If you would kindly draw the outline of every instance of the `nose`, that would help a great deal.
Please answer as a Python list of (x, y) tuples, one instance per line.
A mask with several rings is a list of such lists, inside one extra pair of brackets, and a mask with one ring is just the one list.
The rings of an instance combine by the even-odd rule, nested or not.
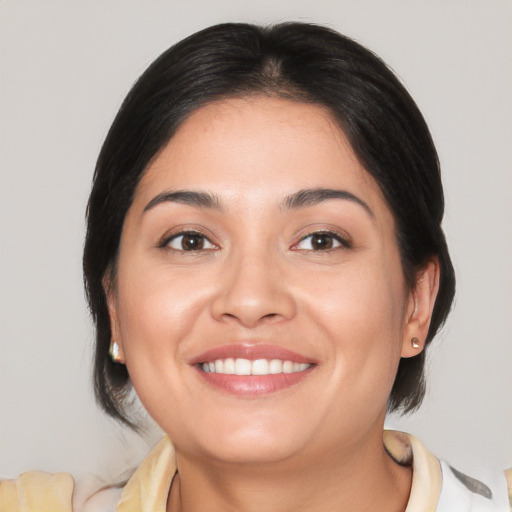
[(226, 263), (219, 281), (219, 290), (212, 303), (212, 314), (217, 321), (236, 322), (247, 328), (253, 328), (264, 323), (278, 322), (293, 318), (296, 312), (296, 305), (294, 299), (287, 286), (287, 272), (275, 261), (270, 258), (255, 254), (243, 255)]

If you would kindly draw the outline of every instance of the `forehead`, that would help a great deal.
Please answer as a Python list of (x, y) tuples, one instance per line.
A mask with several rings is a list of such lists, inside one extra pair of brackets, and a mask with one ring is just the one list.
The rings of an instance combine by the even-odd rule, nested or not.
[(371, 203), (383, 201), (379, 187), (359, 162), (344, 134), (326, 107), (274, 97), (255, 96), (215, 101), (193, 112), (181, 125), (175, 134), (148, 167), (138, 188), (136, 200), (142, 196), (146, 200), (165, 190), (194, 189), (213, 191), (228, 199), (244, 196), (244, 200), (278, 199), (299, 189), (316, 187), (323, 188), (342, 188), (365, 197), (365, 201)]

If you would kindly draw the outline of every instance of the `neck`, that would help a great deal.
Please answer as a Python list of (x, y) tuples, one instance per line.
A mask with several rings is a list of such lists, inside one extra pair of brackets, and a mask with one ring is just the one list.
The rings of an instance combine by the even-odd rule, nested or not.
[(410, 468), (399, 466), (385, 451), (381, 435), (366, 439), (361, 449), (325, 453), (313, 459), (301, 460), (300, 457), (268, 464), (230, 464), (214, 462), (207, 463), (182, 454), (177, 455), (178, 473), (173, 482), (168, 504), (168, 512), (226, 512), (230, 511), (245, 512), (290, 512), (298, 510), (306, 512), (345, 512), (378, 510), (382, 512), (405, 510), (410, 490), (412, 476)]

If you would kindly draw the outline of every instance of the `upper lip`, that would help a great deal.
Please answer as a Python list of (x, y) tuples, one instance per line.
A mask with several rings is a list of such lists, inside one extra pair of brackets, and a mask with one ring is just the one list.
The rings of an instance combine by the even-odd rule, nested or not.
[(284, 361), (288, 360), (293, 362), (315, 364), (314, 360), (291, 350), (279, 346), (266, 344), (233, 343), (235, 344), (228, 344), (213, 348), (206, 351), (191, 359), (190, 364), (194, 365), (206, 362), (209, 362), (221, 359), (234, 358), (241, 358), (250, 360), (265, 359), (279, 359)]

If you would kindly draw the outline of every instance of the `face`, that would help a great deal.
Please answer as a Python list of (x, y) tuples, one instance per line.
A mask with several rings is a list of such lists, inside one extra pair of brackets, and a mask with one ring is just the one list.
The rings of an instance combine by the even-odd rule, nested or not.
[(415, 299), (405, 286), (392, 216), (375, 181), (359, 163), (343, 134), (323, 107), (267, 97), (221, 100), (195, 111), (146, 170), (124, 222), (115, 282), (108, 296), (114, 340), (118, 341), (134, 387), (147, 410), (174, 442), (178, 452), (224, 461), (264, 461), (319, 456), (356, 446), (383, 426), (386, 404), (400, 358), (413, 333)]

